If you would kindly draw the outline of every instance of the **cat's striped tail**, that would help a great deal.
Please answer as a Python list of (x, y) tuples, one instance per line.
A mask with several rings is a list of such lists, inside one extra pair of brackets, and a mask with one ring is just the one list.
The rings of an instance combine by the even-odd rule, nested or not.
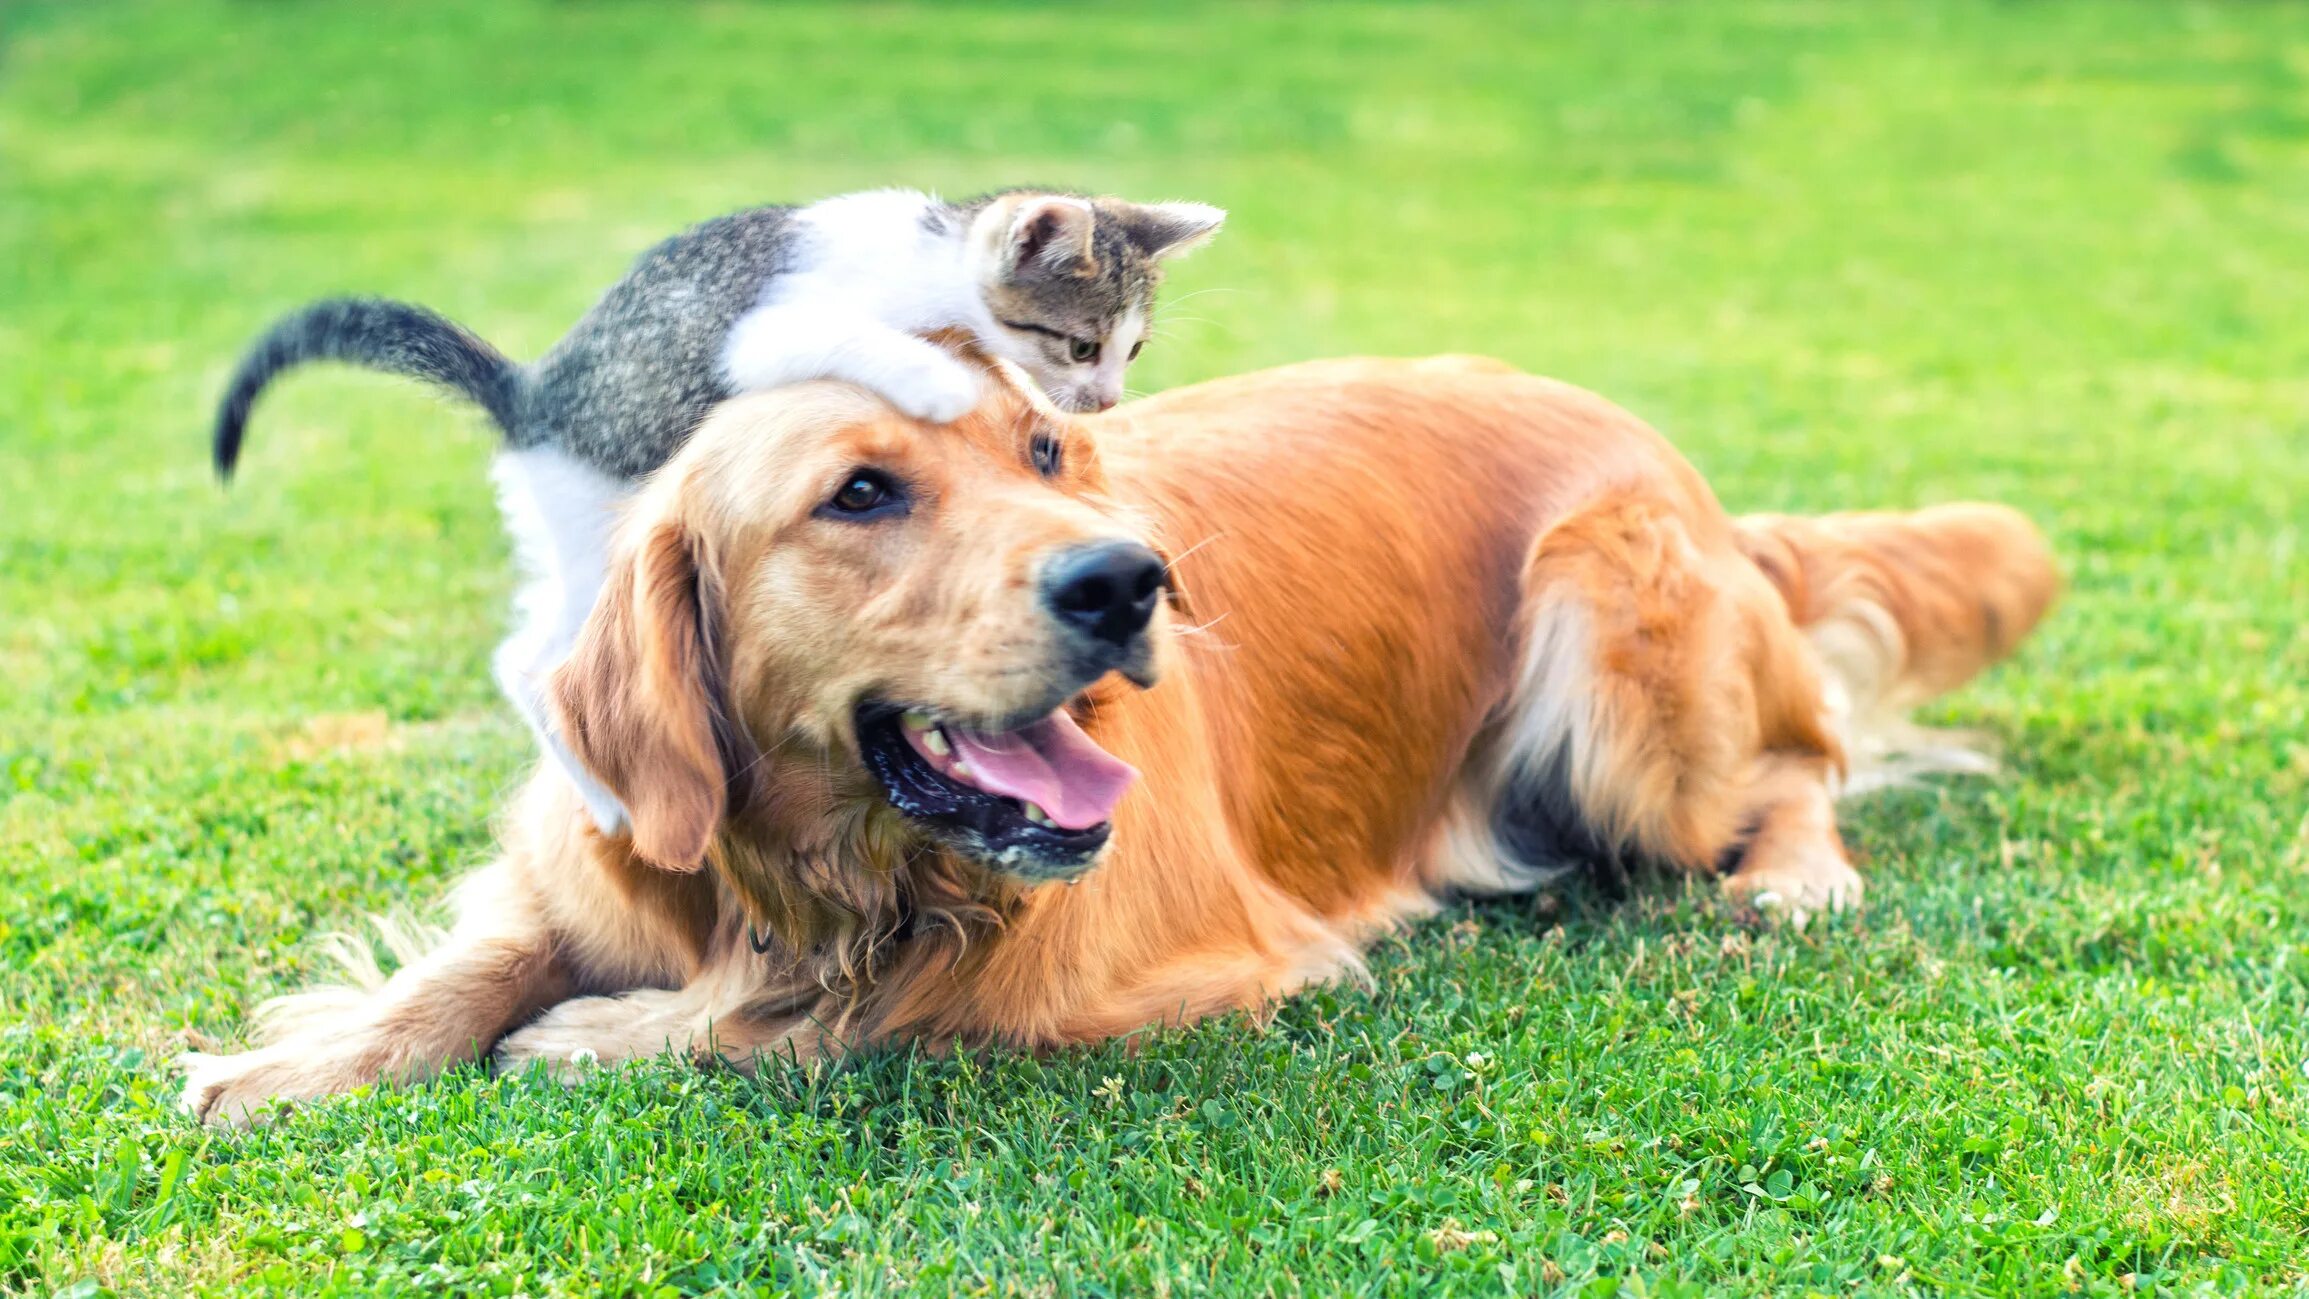
[(243, 356), (217, 412), (212, 449), (217, 473), (228, 481), (237, 464), (248, 416), (259, 395), (281, 372), (310, 361), (332, 360), (427, 380), (455, 391), (481, 405), (504, 431), (512, 432), (521, 381), (521, 370), (498, 350), (469, 331), (428, 309), (391, 300), (343, 298), (314, 302), (276, 321)]

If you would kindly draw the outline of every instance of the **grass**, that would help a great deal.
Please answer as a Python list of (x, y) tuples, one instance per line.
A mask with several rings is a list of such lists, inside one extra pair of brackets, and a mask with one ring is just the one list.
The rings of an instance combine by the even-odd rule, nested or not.
[[(2309, 329), (2309, 10), (2283, 4), (1828, 4), (1066, 8), (577, 4), (18, 3), (0, 22), (0, 1287), (38, 1292), (673, 1294), (729, 1288), (945, 1293), (2236, 1293), (2309, 1290)], [(1678, 438), (1733, 507), (1814, 510), (1980, 496), (2021, 505), (2055, 536), (2074, 590), (2022, 655), (1940, 711), (2003, 737), (2010, 773), (1857, 804), (1847, 831), (1873, 888), (1866, 914), (1799, 933), (1741, 930), (1700, 890), (1458, 908), (1379, 947), (1373, 985), (1299, 997), (1268, 1028), (1233, 1022), (1039, 1060), (997, 1052), (761, 1080), (648, 1065), (564, 1090), (475, 1072), (314, 1109), (247, 1136), (199, 1131), (173, 1113), (175, 1051), (237, 1040), (255, 1003), (316, 976), (312, 939), (372, 911), (422, 910), (489, 849), (491, 812), (528, 757), (484, 670), (510, 587), (478, 419), (389, 380), (303, 377), (267, 408), (239, 487), (220, 493), (205, 466), (205, 412), (237, 347), (274, 311), (331, 290), (383, 291), (437, 305), (522, 356), (542, 351), (641, 246), (693, 217), (897, 181), (959, 192), (1023, 179), (1224, 203), (1231, 228), (1179, 274), (1139, 381), (1157, 387), (1327, 353), (1479, 350), (1600, 389)]]

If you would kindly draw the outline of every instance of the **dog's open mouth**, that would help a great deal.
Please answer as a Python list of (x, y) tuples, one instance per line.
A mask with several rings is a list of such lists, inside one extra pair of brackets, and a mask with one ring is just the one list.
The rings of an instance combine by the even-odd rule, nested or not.
[(1032, 882), (1069, 878), (1084, 871), (1110, 838), (1113, 810), (1138, 773), (1098, 746), (1063, 709), (1006, 731), (978, 729), (926, 713), (882, 704), (861, 708), (856, 722), (862, 755), (894, 808), (958, 850), (993, 868)]

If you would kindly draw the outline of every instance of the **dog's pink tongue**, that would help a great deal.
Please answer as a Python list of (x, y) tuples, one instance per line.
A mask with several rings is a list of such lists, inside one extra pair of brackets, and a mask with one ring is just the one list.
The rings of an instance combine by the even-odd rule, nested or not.
[(1137, 770), (1101, 749), (1062, 709), (1043, 720), (1010, 732), (992, 734), (949, 728), (956, 758), (969, 764), (968, 783), (989, 792), (1038, 804), (1057, 827), (1081, 831), (1108, 821), (1125, 791), (1138, 775)]

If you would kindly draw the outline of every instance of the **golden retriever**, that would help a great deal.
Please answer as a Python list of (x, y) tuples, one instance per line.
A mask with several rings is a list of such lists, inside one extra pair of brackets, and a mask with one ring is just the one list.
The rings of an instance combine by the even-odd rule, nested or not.
[(1192, 387), (1094, 417), (1062, 416), (999, 364), (982, 408), (950, 427), (916, 424), (856, 389), (820, 383), (729, 401), (646, 489), (624, 523), (610, 587), (554, 684), (573, 749), (632, 812), (630, 835), (598, 835), (567, 782), (541, 769), (511, 809), (501, 856), (462, 885), (454, 931), (371, 986), (311, 992), (268, 1005), (256, 1050), (189, 1058), (184, 1106), (211, 1121), (475, 1060), (566, 1070), (672, 1051), (747, 1067), (764, 1053), (808, 1059), (894, 1042), (1057, 1047), (1268, 1003), (1356, 968), (1366, 938), (1447, 893), (1522, 890), (1583, 862), (1715, 873), (1740, 898), (1810, 912), (1860, 896), (1831, 809), (1848, 761), (1910, 704), (1961, 682), (2009, 650), (2046, 610), (2058, 583), (2047, 548), (2024, 518), (1986, 504), (1814, 519), (1727, 517), (1697, 473), (1653, 430), (1594, 395), (1481, 359), (1310, 363)]

